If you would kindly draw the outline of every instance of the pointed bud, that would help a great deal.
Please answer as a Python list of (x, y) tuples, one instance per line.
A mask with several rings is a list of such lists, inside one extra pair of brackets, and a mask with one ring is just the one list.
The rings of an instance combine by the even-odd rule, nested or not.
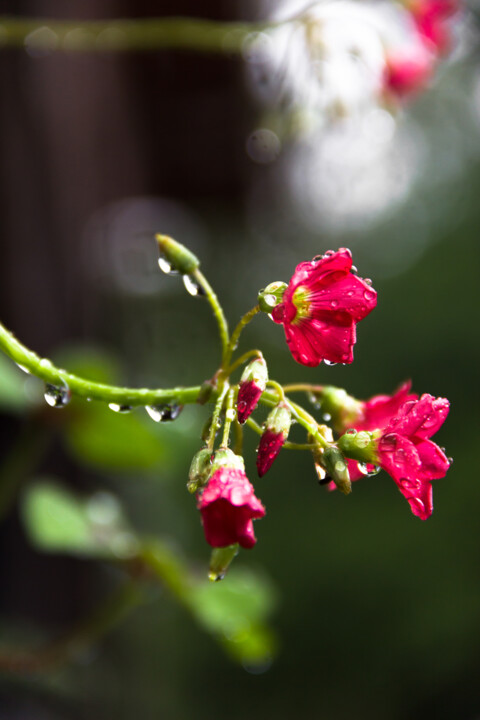
[(272, 410), (267, 419), (264, 431), (261, 437), (258, 449), (257, 459), (256, 463), (259, 477), (262, 477), (270, 468), (280, 451), (288, 436), (291, 424), (291, 414), (290, 410), (285, 402), (281, 402), (277, 407)]
[(258, 297), (258, 301), (261, 311), (270, 314), (274, 308), (282, 301), (283, 295), (287, 287), (286, 283), (279, 281), (271, 283), (264, 289), (259, 292)]
[(156, 234), (155, 238), (158, 244), (160, 252), (170, 266), (173, 271), (187, 276), (200, 266), (200, 262), (198, 258), (182, 244), (165, 235)]
[(338, 440), (338, 446), (345, 455), (350, 458), (358, 461), (361, 463), (367, 463), (378, 464), (378, 459), (375, 441), (375, 432), (363, 431), (358, 431), (351, 429), (345, 432)]
[(209, 569), (209, 573), (208, 577), (210, 581), (219, 581), (223, 579), (231, 563), (238, 553), (240, 544), (236, 543), (225, 547), (213, 548), (211, 555)]
[(337, 488), (344, 494), (349, 494), (351, 491), (351, 483), (347, 463), (342, 453), (338, 448), (332, 446), (325, 449), (322, 455), (322, 463), (327, 472), (327, 473), (334, 482)]
[(237, 401), (237, 413), (238, 421), (243, 424), (257, 406), (260, 396), (264, 392), (268, 378), (268, 372), (266, 363), (263, 357), (258, 357), (251, 361), (245, 368), (241, 377)]
[(205, 485), (211, 473), (212, 465), (211, 459), (212, 455), (211, 451), (205, 448), (195, 454), (192, 460), (189, 472), (189, 479), (187, 484), (187, 488), (190, 493), (195, 493), (197, 490)]

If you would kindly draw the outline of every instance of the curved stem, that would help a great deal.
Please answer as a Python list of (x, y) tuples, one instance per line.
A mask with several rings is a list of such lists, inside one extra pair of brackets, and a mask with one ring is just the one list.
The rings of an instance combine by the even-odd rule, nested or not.
[(260, 311), (259, 305), (256, 305), (249, 311), (243, 316), (235, 328), (231, 336), (226, 355), (225, 366), (229, 363), (232, 355), (237, 346), (240, 335), (243, 330), (246, 326)]
[(323, 392), (324, 386), (305, 383), (294, 383), (290, 384), (283, 385), (283, 389), (285, 393), (299, 392), (312, 393), (319, 394)]
[(262, 357), (262, 352), (256, 348), (252, 350), (245, 353), (241, 356), (225, 370), (226, 375), (230, 376), (233, 371), (243, 364), (249, 359), (255, 357)]
[(268, 380), (267, 382), (267, 386), (269, 386), (275, 389), (277, 393), (279, 401), (284, 401), (285, 399), (284, 388), (277, 382), (273, 380)]
[(222, 366), (226, 359), (229, 342), (229, 335), (228, 324), (222, 308), (214, 291), (208, 281), (198, 267), (193, 271), (192, 275), (202, 288), (209, 303), (213, 311), (218, 327), (222, 350)]
[(280, 23), (270, 22), (227, 22), (181, 17), (101, 20), (88, 21), (82, 20), (56, 20), (48, 18), (22, 18), (7, 16), (0, 16), (0, 23), (2, 30), (0, 37), (0, 47), (25, 47), (49, 52), (54, 51), (82, 52), (89, 51), (113, 51), (148, 50), (165, 48), (188, 49), (202, 52), (241, 53), (246, 40), (251, 33), (260, 32), (272, 29), (292, 21), (287, 20)]
[[(47, 358), (41, 358), (22, 344), (0, 322), (0, 348), (15, 362), (30, 373), (50, 384), (60, 386), (66, 384), (74, 395), (85, 398), (124, 405), (135, 406), (153, 405), (174, 402), (180, 404), (191, 404), (196, 402), (200, 394), (201, 386), (196, 386), (183, 388), (179, 387), (167, 389), (154, 389), (144, 388), (138, 389), (108, 385), (87, 380), (57, 367)], [(214, 396), (217, 391), (213, 390)]]

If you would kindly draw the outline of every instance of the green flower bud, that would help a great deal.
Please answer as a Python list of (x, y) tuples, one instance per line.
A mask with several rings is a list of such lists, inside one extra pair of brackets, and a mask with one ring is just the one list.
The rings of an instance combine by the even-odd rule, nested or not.
[(346, 456), (361, 463), (367, 463), (378, 464), (378, 458), (376, 450), (375, 433), (366, 431), (358, 431), (350, 429), (341, 436), (338, 441), (338, 446)]
[(156, 238), (160, 252), (170, 266), (172, 271), (186, 275), (190, 274), (199, 267), (200, 263), (199, 259), (190, 251), (185, 246), (166, 235), (156, 234)]
[(211, 451), (205, 448), (195, 454), (192, 460), (189, 472), (189, 479), (187, 485), (188, 492), (194, 493), (206, 484), (211, 472), (212, 463), (211, 462)]

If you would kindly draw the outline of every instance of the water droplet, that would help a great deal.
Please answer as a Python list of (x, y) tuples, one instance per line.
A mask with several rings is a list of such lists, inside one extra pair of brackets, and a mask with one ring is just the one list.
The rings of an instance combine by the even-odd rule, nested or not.
[(415, 492), (420, 489), (420, 483), (421, 482), (416, 479), (412, 479), (402, 478), (401, 483), (402, 487), (407, 491)]
[(335, 254), (333, 250), (329, 250), (325, 252), (323, 257), (326, 258), (327, 258)]
[(322, 420), (325, 422), (329, 422), (331, 419), (331, 414), (327, 413), (324, 413), (322, 416)]
[(337, 365), (337, 362), (329, 361), (331, 360), (324, 359), (324, 363), (328, 366), (333, 366)]
[(145, 409), (151, 419), (157, 422), (167, 422), (175, 420), (179, 415), (183, 407), (182, 405), (172, 404), (162, 404), (158, 405), (146, 406)]
[(360, 463), (359, 461), (358, 465), (358, 469), (364, 476), (368, 476), (370, 474), (369, 471), (368, 467), (366, 463)]
[(208, 575), (208, 579), (213, 582), (217, 582), (223, 580), (225, 576), (225, 573), (223, 572), (218, 573), (214, 572), (210, 572)]
[(358, 448), (362, 449), (367, 447), (370, 443), (371, 439), (369, 434), (364, 431), (360, 431), (357, 435), (355, 439), (355, 444)]
[(365, 300), (370, 301), (374, 299), (375, 297), (375, 293), (372, 291), (366, 291), (365, 290), (364, 295)]
[(358, 268), (354, 265), (352, 265), (351, 270), (351, 271), (353, 274), (357, 274), (358, 272)]
[(347, 294), (348, 298), (349, 297), (353, 296), (354, 292), (352, 291), (348, 291)]
[(124, 404), (110, 403), (108, 406), (111, 410), (117, 413), (127, 413), (131, 411), (132, 407)]
[(236, 415), (236, 411), (232, 408), (230, 408), (226, 411), (225, 416), (227, 421), (231, 421), (235, 420)]
[(194, 296), (204, 296), (205, 294), (203, 289), (191, 276), (187, 274), (188, 275), (183, 275), (183, 282), (186, 289), (190, 295)]
[(277, 298), (273, 295), (268, 295), (264, 296), (263, 299), (266, 305), (270, 307), (274, 307), (278, 304), (277, 302)]
[(179, 274), (177, 270), (174, 269), (170, 261), (165, 258), (165, 256), (161, 255), (158, 260), (158, 264), (160, 269), (166, 274), (170, 275), (174, 275)]
[(314, 257), (312, 261), (314, 263), (321, 262), (319, 261), (323, 260), (323, 255), (320, 254), (315, 256)]
[(53, 366), (52, 362), (47, 358), (42, 358), (39, 363), (39, 366), (44, 369), (51, 369)]
[(448, 457), (447, 460), (450, 465), (454, 462), (454, 461), (453, 457)]
[(354, 428), (350, 428), (345, 431), (345, 434), (351, 435), (355, 435), (357, 432)]
[(50, 407), (59, 408), (65, 407), (69, 403), (71, 396), (70, 389), (66, 386), (57, 386), (47, 383), (45, 386), (44, 399)]
[(330, 303), (331, 307), (334, 308), (338, 307), (338, 300), (332, 300)]
[(364, 277), (363, 282), (366, 284), (370, 286), (372, 285), (372, 280), (369, 278), (365, 278)]
[(18, 363), (16, 363), (17, 367), (23, 372), (29, 375), (31, 374), (29, 369), (28, 369), (24, 366)]
[(419, 499), (417, 498), (409, 498), (409, 502), (413, 512), (417, 512), (418, 514), (423, 515), (425, 512), (425, 506), (423, 502)]
[(339, 460), (336, 462), (335, 463), (334, 468), (336, 472), (341, 472), (345, 471), (346, 466), (344, 462)]

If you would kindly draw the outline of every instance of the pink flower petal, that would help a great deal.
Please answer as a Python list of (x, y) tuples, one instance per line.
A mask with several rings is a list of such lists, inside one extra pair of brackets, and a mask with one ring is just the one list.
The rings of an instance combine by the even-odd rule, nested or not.
[(365, 402), (363, 406), (363, 419), (355, 423), (355, 430), (372, 430), (385, 428), (396, 414), (404, 403), (410, 400), (416, 400), (419, 396), (410, 393), (411, 385), (411, 381), (405, 381), (392, 396), (386, 395), (378, 395)]
[(416, 444), (416, 449), (420, 459), (422, 467), (422, 477), (429, 480), (437, 479), (444, 477), (449, 468), (450, 464), (445, 454), (435, 443), (430, 440), (422, 440)]
[(313, 283), (311, 295), (311, 302), (314, 315), (318, 312), (344, 312), (357, 322), (365, 318), (376, 306), (377, 294), (369, 285), (355, 275), (349, 274), (337, 279), (329, 285), (317, 288)]

